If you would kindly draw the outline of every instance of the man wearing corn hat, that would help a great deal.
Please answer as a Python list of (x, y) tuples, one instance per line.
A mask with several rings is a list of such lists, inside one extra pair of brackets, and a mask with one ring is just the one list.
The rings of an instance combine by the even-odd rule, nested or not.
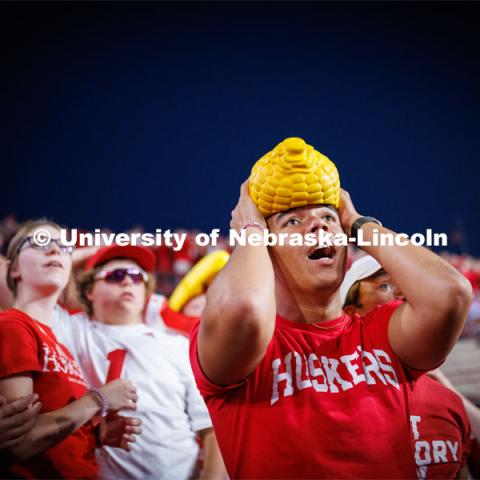
[[(201, 320), (191, 334), (190, 357), (196, 381), (208, 407), (230, 478), (412, 478), (416, 476), (409, 430), (409, 381), (442, 362), (459, 336), (471, 299), (469, 283), (442, 259), (426, 249), (412, 245), (387, 247), (367, 246), (362, 248), (385, 267), (408, 300), (401, 305), (391, 303), (378, 308), (364, 318), (343, 313), (339, 289), (345, 274), (347, 248), (343, 246), (255, 246), (247, 243), (236, 247), (228, 263), (208, 289), (206, 306)], [(374, 228), (381, 233), (392, 232), (370, 217), (364, 217), (357, 212), (347, 192), (340, 190), (337, 170), (331, 161), (298, 138), (288, 138), (255, 163), (249, 181), (242, 184), (239, 202), (232, 213), (231, 228), (250, 236), (268, 229), (270, 233), (317, 233), (321, 230), (335, 235), (344, 232), (354, 238), (361, 229), (365, 241), (372, 240)]]

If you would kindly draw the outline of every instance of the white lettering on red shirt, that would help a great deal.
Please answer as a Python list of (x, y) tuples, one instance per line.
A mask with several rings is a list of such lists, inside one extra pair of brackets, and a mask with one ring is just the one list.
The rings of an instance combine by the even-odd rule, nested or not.
[(43, 361), (44, 359), (43, 371), (56, 373), (61, 372), (71, 377), (77, 377), (84, 383), (82, 374), (78, 366), (74, 360), (69, 358), (62, 350), (58, 344), (55, 347), (55, 349), (50, 348), (48, 344), (42, 341), (42, 347), (44, 355)]
[(417, 478), (422, 479), (445, 478), (456, 478), (465, 463), (471, 449), (470, 427), (462, 399), (456, 394), (425, 374), (414, 382), (410, 417), (414, 454), (417, 470)]
[[(373, 385), (379, 381), (386, 386), (391, 386), (399, 390), (400, 386), (397, 375), (393, 367), (391, 358), (387, 352), (379, 349), (373, 349), (373, 353), (363, 350), (359, 345), (353, 353), (342, 356), (338, 359), (328, 357), (323, 355), (319, 358), (316, 353), (302, 354), (295, 351), (287, 353), (283, 359), (277, 357), (272, 361), (273, 379), (272, 388), (271, 405), (275, 404), (281, 397), (287, 397), (306, 389), (312, 388), (317, 392), (322, 393), (326, 392), (335, 393), (348, 390), (363, 382)], [(295, 374), (293, 375), (292, 357), (295, 362)], [(338, 371), (342, 367), (343, 374)]]
[(458, 461), (457, 453), (459, 445), (459, 441), (442, 440), (438, 439), (429, 441), (420, 439), (422, 416), (411, 415), (410, 419), (415, 442), (415, 459), (417, 466), (417, 474), (419, 479), (427, 479), (428, 466), (435, 464), (454, 462)]

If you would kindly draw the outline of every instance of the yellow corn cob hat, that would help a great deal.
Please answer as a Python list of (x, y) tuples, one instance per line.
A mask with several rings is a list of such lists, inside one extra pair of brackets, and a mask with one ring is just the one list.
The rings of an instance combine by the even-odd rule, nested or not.
[(329, 204), (338, 208), (340, 199), (340, 183), (337, 169), (333, 162), (305, 142), (302, 138), (292, 137), (284, 140), (272, 150), (258, 160), (253, 167), (250, 177), (249, 188), (250, 195), (257, 207), (265, 217), (292, 208), (317, 204)]

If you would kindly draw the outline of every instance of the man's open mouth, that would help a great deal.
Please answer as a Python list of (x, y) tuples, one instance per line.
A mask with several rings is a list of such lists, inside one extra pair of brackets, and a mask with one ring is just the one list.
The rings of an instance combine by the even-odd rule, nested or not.
[(333, 258), (336, 252), (335, 248), (332, 246), (326, 246), (328, 247), (318, 248), (314, 249), (307, 257), (311, 260), (317, 260), (325, 258), (329, 258), (329, 259)]

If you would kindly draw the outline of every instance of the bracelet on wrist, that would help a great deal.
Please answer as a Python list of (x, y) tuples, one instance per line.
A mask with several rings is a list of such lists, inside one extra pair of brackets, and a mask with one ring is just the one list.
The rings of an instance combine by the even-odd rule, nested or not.
[(107, 415), (108, 411), (108, 405), (107, 400), (105, 396), (100, 390), (101, 389), (93, 388), (86, 393), (91, 393), (95, 395), (99, 402), (100, 408), (99, 416), (104, 417)]
[(263, 232), (266, 230), (268, 230), (267, 227), (266, 227), (258, 222), (252, 221), (253, 222), (248, 222), (241, 227), (241, 230), (245, 230), (248, 228), (256, 228), (262, 231)]

